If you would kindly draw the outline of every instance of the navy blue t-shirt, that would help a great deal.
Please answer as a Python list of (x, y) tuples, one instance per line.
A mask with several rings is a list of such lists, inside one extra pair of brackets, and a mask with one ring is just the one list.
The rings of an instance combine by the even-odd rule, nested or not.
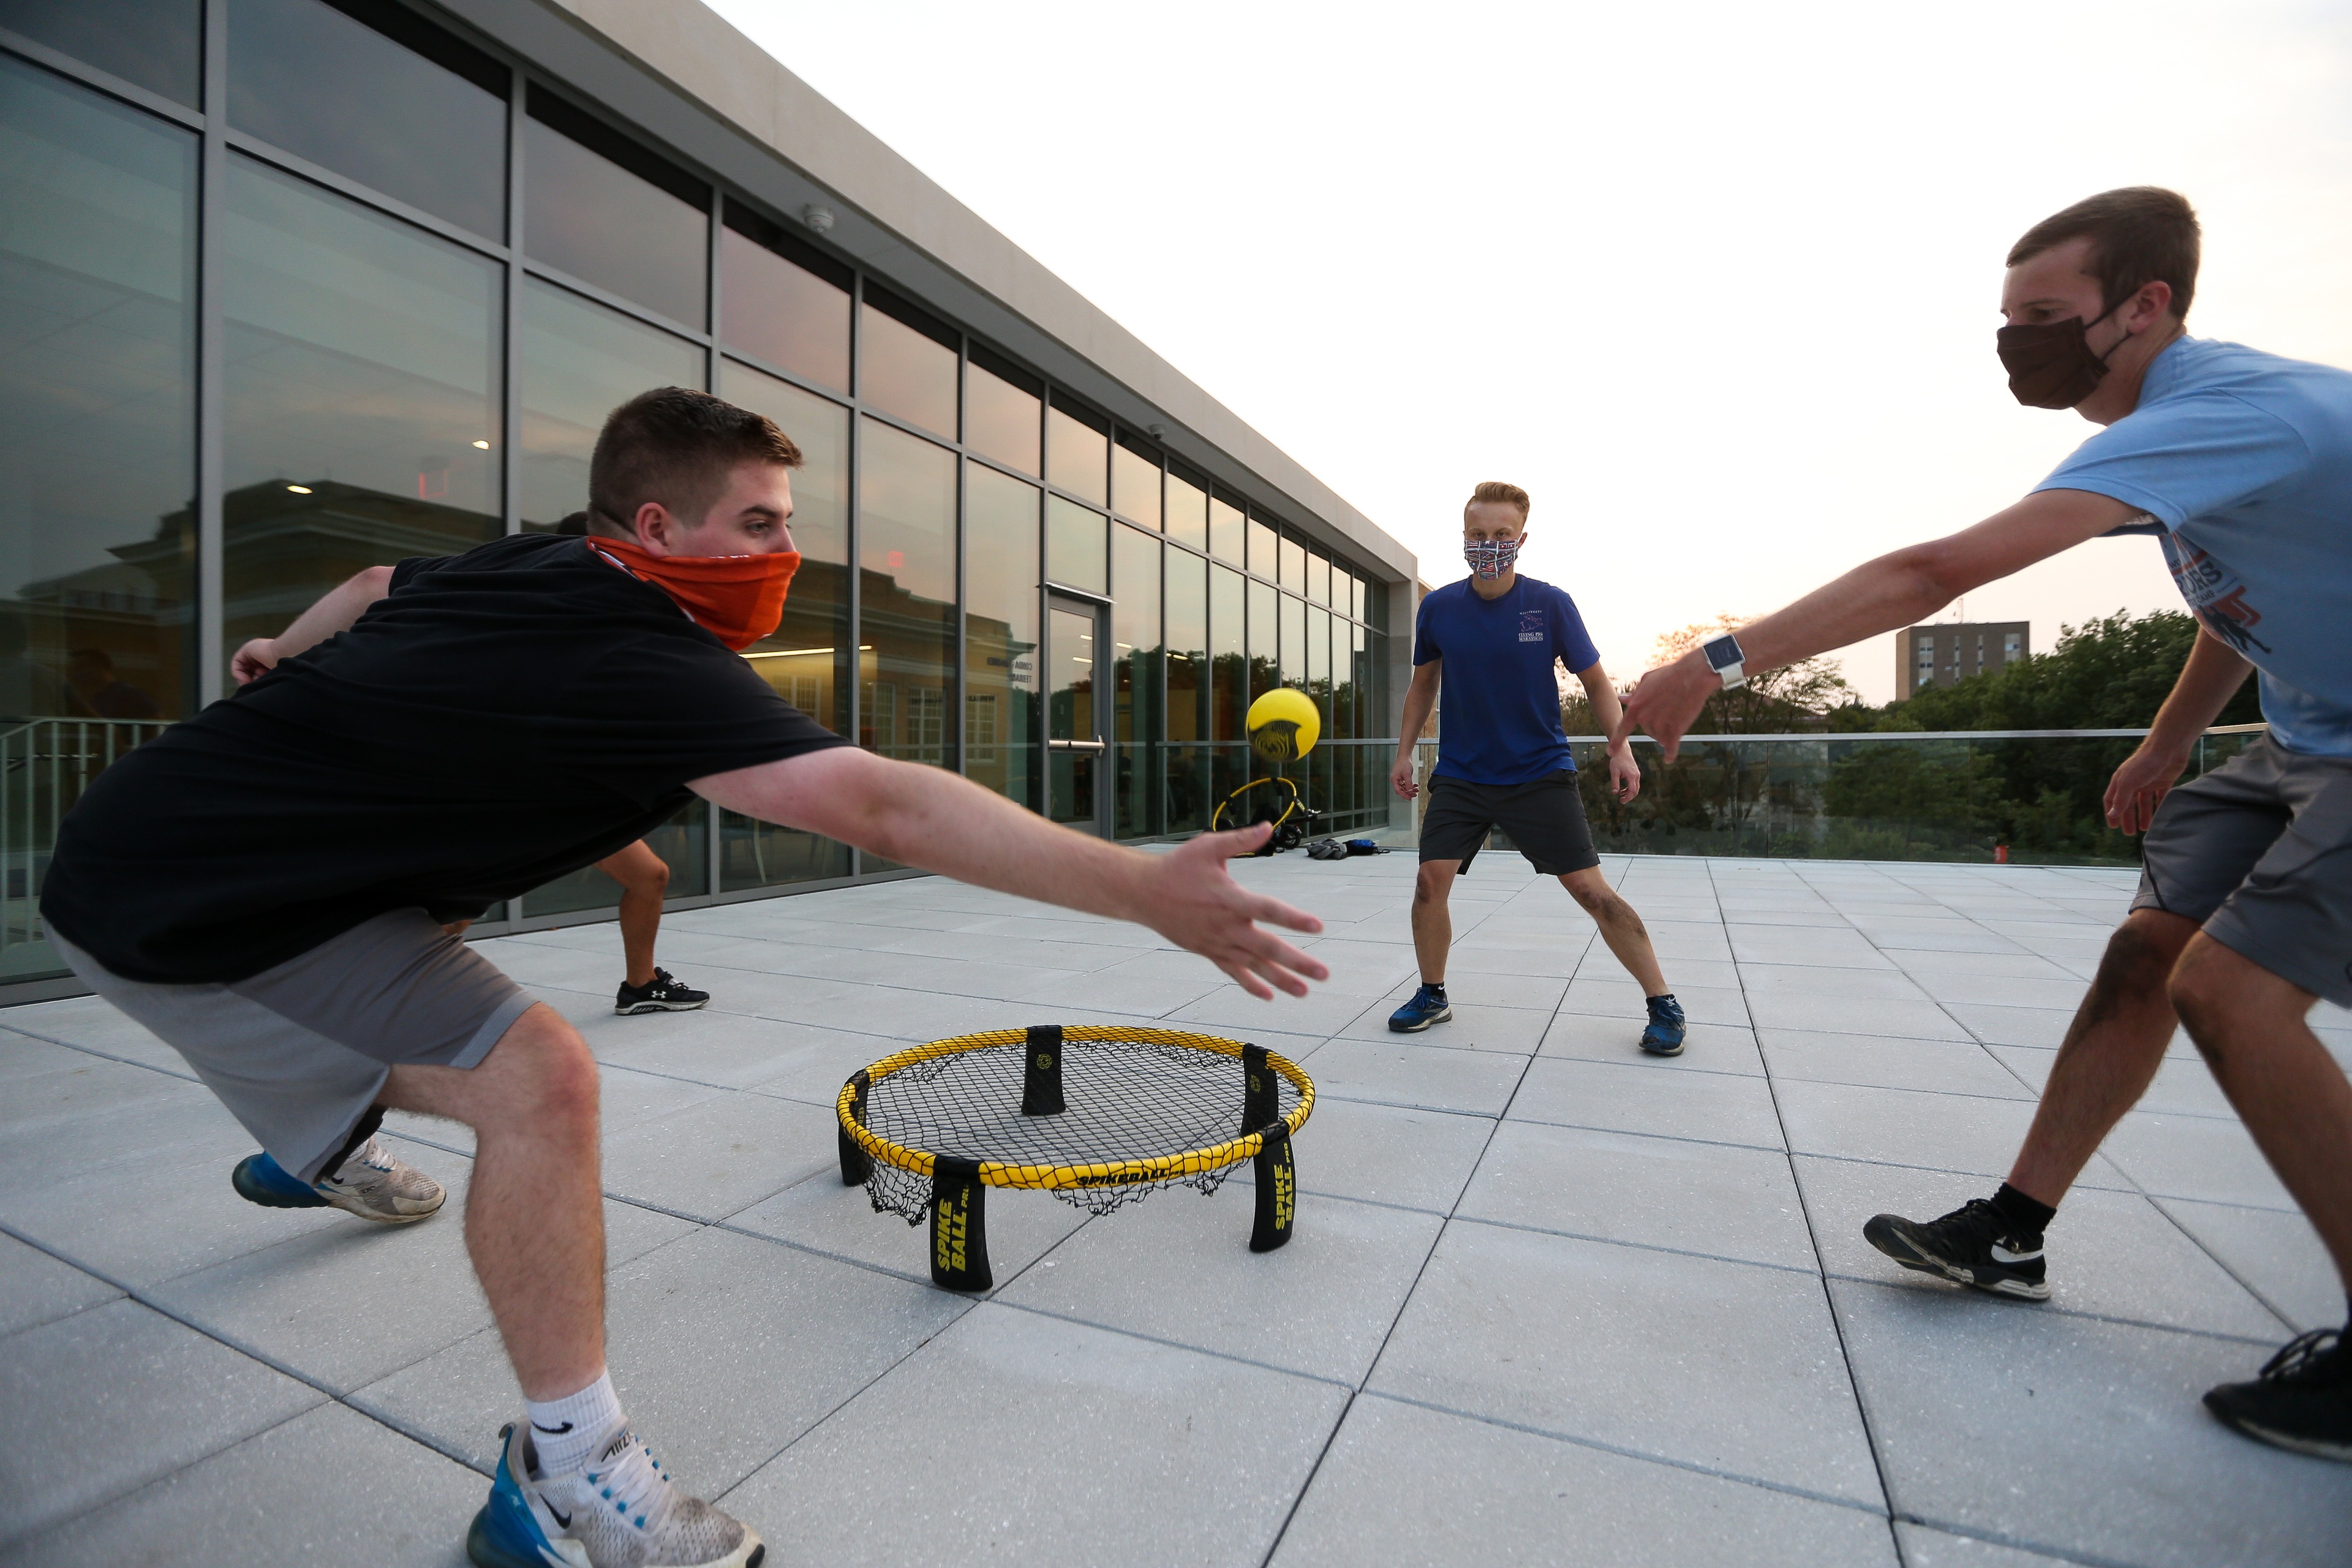
[(1562, 659), (1572, 675), (1592, 668), (1600, 659), (1570, 596), (1550, 584), (1519, 574), (1509, 590), (1492, 601), (1479, 597), (1467, 578), (1434, 590), (1423, 598), (1416, 616), (1414, 665), (1443, 659), (1439, 761), (1434, 774), (1490, 785), (1522, 784), (1576, 766), (1560, 722), (1560, 701), (1553, 661)]

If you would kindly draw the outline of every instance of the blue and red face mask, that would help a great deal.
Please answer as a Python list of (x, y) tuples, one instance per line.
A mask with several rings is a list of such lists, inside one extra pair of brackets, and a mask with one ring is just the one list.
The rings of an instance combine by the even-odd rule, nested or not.
[(1464, 547), (1465, 558), (1477, 577), (1493, 581), (1511, 570), (1522, 542), (1517, 537), (1500, 540), (1466, 541)]

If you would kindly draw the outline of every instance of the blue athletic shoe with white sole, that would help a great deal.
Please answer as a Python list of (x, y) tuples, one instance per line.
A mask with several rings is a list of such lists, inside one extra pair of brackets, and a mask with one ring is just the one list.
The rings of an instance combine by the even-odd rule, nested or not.
[(282, 1208), (336, 1207), (378, 1224), (407, 1224), (428, 1217), (443, 1205), (446, 1194), (442, 1184), (391, 1154), (379, 1138), (372, 1136), (335, 1171), (314, 1184), (303, 1184), (265, 1151), (247, 1157), (232, 1172), (232, 1184), (240, 1196), (258, 1205)]
[(1640, 1041), (1641, 1048), (1647, 1053), (1665, 1057), (1679, 1056), (1684, 1048), (1686, 1028), (1684, 1010), (1672, 994), (1647, 998), (1648, 1021)]
[(622, 1421), (603, 1435), (594, 1457), (582, 1470), (556, 1478), (540, 1475), (527, 1422), (502, 1428), (503, 1447), (489, 1498), (468, 1528), (467, 1555), (478, 1568), (642, 1568), (653, 1564), (689, 1565), (693, 1568), (761, 1568), (765, 1548), (754, 1532), (707, 1502), (680, 1494), (657, 1461)]
[(1440, 989), (1423, 984), (1410, 1000), (1390, 1016), (1388, 1026), (1392, 1032), (1421, 1032), (1438, 1023), (1449, 1020), (1452, 1016), (1449, 1005)]

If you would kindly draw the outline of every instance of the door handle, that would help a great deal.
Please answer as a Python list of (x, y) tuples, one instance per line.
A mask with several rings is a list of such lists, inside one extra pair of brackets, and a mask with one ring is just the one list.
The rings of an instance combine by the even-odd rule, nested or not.
[(1048, 739), (1046, 744), (1049, 750), (1081, 752), (1100, 754), (1108, 750), (1108, 743), (1099, 740), (1088, 741)]

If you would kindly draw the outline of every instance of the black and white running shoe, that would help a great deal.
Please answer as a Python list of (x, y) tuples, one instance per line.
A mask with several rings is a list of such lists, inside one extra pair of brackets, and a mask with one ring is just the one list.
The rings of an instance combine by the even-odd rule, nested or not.
[(2205, 1405), (2222, 1423), (2252, 1438), (2294, 1452), (2341, 1462), (2352, 1462), (2352, 1346), (2347, 1346), (2339, 1330), (2311, 1331), (2290, 1342), (2262, 1368), (2255, 1381), (2219, 1385), (2203, 1395)]
[(1876, 1215), (1864, 1226), (1864, 1236), (1872, 1245), (1906, 1268), (1933, 1274), (2011, 1299), (2038, 1301), (2050, 1298), (2041, 1236), (2018, 1236), (1991, 1202), (1979, 1198), (1937, 1219), (1921, 1225), (1890, 1214)]
[(703, 1008), (709, 1000), (709, 993), (685, 986), (667, 971), (657, 967), (649, 982), (642, 987), (623, 984), (617, 988), (615, 1014), (628, 1016), (662, 1011), (685, 1011)]

